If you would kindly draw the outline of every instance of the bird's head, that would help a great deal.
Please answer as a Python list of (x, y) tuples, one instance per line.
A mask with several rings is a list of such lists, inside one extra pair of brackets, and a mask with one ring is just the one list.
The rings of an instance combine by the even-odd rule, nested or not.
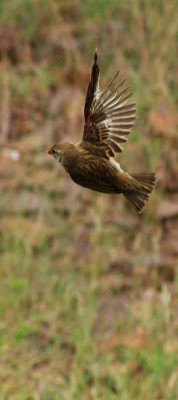
[(62, 144), (63, 143), (57, 143), (55, 144), (49, 148), (48, 153), (49, 154), (53, 156), (58, 162), (61, 162), (62, 161), (62, 157), (64, 150)]
[(77, 147), (73, 144), (65, 142), (59, 142), (55, 144), (48, 150), (48, 154), (52, 155), (52, 156), (66, 168), (74, 163), (77, 155), (78, 154)]

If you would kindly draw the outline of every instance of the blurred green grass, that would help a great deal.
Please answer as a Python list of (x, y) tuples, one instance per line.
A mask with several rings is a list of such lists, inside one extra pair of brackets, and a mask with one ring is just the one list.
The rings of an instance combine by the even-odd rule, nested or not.
[[(1, 105), (1, 122), (0, 213), (0, 269), (1, 273), (0, 290), (0, 400), (106, 400), (155, 399), (175, 400), (178, 391), (177, 302), (177, 252), (176, 247), (177, 213), (169, 214), (177, 190), (175, 174), (178, 163), (174, 127), (164, 124), (160, 125), (159, 107), (162, 102), (173, 112), (177, 100), (176, 83), (177, 60), (176, 56), (177, 28), (177, 1), (126, 1), (119, 4), (116, 0), (96, 2), (92, 1), (32, 0), (7, 0), (0, 3)], [(80, 139), (83, 123), (82, 108), (98, 32), (99, 60), (102, 73), (102, 87), (118, 68), (125, 74), (132, 87), (138, 110), (138, 119), (133, 133), (122, 157), (123, 166), (132, 172), (149, 169), (157, 171), (160, 182), (143, 216), (134, 216), (120, 197), (99, 195), (79, 188), (70, 182), (65, 173), (46, 156), (46, 150), (54, 140), (67, 137), (74, 141)], [(156, 123), (150, 114), (156, 110)], [(169, 202), (165, 211), (163, 203), (165, 199)], [(163, 125), (168, 126), (166, 133)]]

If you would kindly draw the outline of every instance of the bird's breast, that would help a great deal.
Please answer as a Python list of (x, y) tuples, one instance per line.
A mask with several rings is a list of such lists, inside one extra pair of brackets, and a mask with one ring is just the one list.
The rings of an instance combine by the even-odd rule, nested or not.
[(74, 169), (75, 169), (78, 164), (80, 156), (79, 158), (79, 156), (78, 149), (77, 151), (76, 146), (71, 147), (73, 148), (67, 148), (63, 155), (61, 162), (63, 166), (69, 174)]
[(111, 165), (107, 159), (96, 157), (88, 153), (82, 153), (78, 158), (76, 164), (70, 169), (69, 173), (73, 181), (77, 183), (82, 186), (87, 187), (93, 190), (106, 193), (118, 193), (117, 180), (117, 175), (118, 173), (115, 168)]

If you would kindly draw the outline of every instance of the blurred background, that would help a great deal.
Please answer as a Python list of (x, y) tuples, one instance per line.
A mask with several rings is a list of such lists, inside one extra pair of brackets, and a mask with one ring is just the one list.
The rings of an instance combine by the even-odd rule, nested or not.
[[(177, 139), (178, 119), (176, 104), (178, 100), (177, 46), (178, 36), (178, 1), (127, 0), (123, 1), (67, 0), (7, 0), (0, 3), (0, 231), (0, 400), (154, 400), (159, 399), (176, 400), (178, 391), (178, 280), (177, 276), (178, 256), (178, 145)], [(83, 108), (96, 42), (97, 42), (101, 75), (101, 84), (103, 88), (118, 68), (131, 85), (137, 106), (137, 121), (124, 152), (118, 157), (122, 165), (130, 172), (157, 171), (158, 184), (143, 215), (135, 215), (121, 196), (99, 194), (75, 185), (60, 166), (46, 154), (48, 149), (56, 140), (80, 141), (83, 129)]]

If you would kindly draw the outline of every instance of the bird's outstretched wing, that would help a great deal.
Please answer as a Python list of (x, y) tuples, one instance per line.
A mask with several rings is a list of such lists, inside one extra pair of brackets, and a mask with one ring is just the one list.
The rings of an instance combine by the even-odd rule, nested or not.
[(99, 68), (97, 62), (97, 52), (95, 52), (94, 59), (94, 63), (92, 69), (91, 76), (87, 92), (84, 113), (85, 121), (83, 138), (81, 144), (85, 148), (92, 145), (92, 150), (96, 153), (108, 158), (109, 157), (114, 157), (116, 152), (120, 152), (124, 149), (119, 145), (127, 141), (127, 135), (130, 133), (135, 121), (136, 110), (135, 103), (129, 103), (128, 100), (131, 96), (130, 88), (127, 84), (126, 79), (120, 80), (119, 77), (119, 70), (115, 75), (107, 87), (103, 92), (99, 92)]

